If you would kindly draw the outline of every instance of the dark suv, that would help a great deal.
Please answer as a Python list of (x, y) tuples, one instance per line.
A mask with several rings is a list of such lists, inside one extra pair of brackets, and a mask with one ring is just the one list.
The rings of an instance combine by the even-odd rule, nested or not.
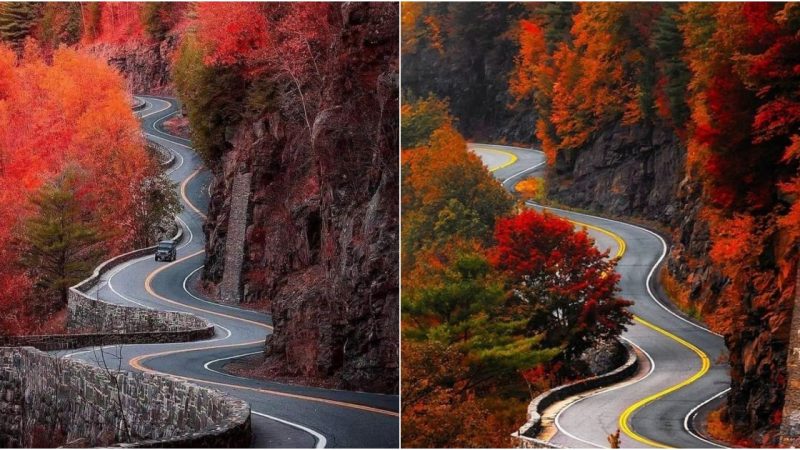
[(176, 261), (176, 249), (177, 245), (175, 241), (169, 240), (159, 242), (155, 254), (155, 261)]

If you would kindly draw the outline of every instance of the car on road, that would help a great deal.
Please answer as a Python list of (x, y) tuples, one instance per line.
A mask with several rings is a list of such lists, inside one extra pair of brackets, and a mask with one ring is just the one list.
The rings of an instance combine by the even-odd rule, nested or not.
[(177, 254), (177, 243), (172, 240), (164, 240), (166, 241), (161, 241), (157, 244), (157, 248), (155, 254), (155, 261), (175, 261)]

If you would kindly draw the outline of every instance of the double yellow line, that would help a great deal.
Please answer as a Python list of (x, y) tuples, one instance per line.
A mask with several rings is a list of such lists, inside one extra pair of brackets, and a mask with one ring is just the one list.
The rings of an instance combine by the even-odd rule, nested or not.
[(669, 448), (669, 446), (655, 441), (642, 436), (633, 431), (629, 425), (629, 420), (632, 414), (639, 409), (656, 400), (682, 388), (694, 382), (706, 374), (710, 368), (710, 361), (707, 355), (699, 348), (687, 341), (639, 317), (635, 317), (635, 321), (664, 335), (678, 342), (693, 351), (701, 360), (702, 365), (700, 370), (690, 377), (679, 383), (638, 401), (626, 409), (619, 418), (619, 426), (622, 431), (633, 439), (650, 446), (661, 448)]
[[(690, 377), (679, 383), (649, 396), (628, 407), (619, 417), (619, 427), (626, 435), (639, 442), (653, 447), (664, 448), (669, 448), (669, 446), (647, 438), (638, 434), (632, 430), (629, 424), (630, 417), (639, 409), (652, 402), (684, 387), (694, 382), (706, 374), (710, 368), (710, 361), (707, 355), (698, 347), (666, 330), (651, 323), (637, 316), (633, 316), (635, 321), (675, 341), (693, 351), (701, 359), (701, 369)], [(604, 234), (612, 238), (617, 244), (617, 250), (615, 258), (621, 258), (626, 250), (626, 243), (619, 235), (609, 230), (582, 222), (566, 219), (572, 223)], [(485, 150), (511, 154), (513, 158), (510, 162), (499, 167), (488, 169), (494, 171), (511, 164), (517, 160), (515, 155), (504, 151), (489, 149), (480, 149)]]
[[(706, 374), (710, 368), (710, 361), (708, 357), (700, 348), (668, 331), (635, 315), (634, 321), (655, 331), (675, 341), (694, 352), (701, 359), (701, 369), (690, 377), (681, 382), (638, 401), (625, 409), (619, 418), (619, 427), (626, 435), (639, 442), (656, 448), (670, 448), (669, 446), (640, 435), (629, 426), (630, 417), (638, 410), (650, 403), (682, 388), (694, 382)], [(617, 243), (618, 247), (615, 257), (618, 258), (622, 257), (626, 250), (625, 241), (617, 234), (609, 230), (585, 223), (567, 219), (574, 224), (588, 228), (604, 234), (610, 237)]]

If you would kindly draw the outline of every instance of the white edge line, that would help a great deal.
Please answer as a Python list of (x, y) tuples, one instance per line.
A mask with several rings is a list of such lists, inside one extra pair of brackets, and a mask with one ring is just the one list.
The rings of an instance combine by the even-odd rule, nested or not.
[(289, 421), (272, 416), (256, 411), (251, 410), (251, 413), (262, 417), (282, 423), (301, 430), (306, 432), (312, 435), (316, 439), (316, 443), (315, 448), (325, 448), (327, 443), (327, 439), (322, 434), (302, 425), (297, 424)]
[(190, 227), (186, 224), (187, 223), (178, 216), (175, 216), (176, 220), (178, 220), (183, 226), (186, 231), (188, 231), (189, 235), (189, 240), (181, 245), (176, 249), (182, 249), (186, 247), (192, 242), (194, 237)]
[(699, 409), (714, 400), (722, 396), (731, 390), (731, 388), (727, 388), (711, 397), (706, 400), (693, 408), (684, 418), (684, 429), (690, 434), (696, 438), (706, 443), (714, 446), (718, 448), (728, 448), (719, 444), (704, 438), (691, 430), (691, 427), (689, 427), (689, 423), (694, 417)]
[(582, 401), (604, 393), (627, 387), (645, 380), (654, 372), (656, 366), (654, 361), (648, 353), (638, 345), (627, 338), (621, 336), (621, 338), (629, 343), (644, 354), (649, 361), (650, 369), (646, 375), (635, 380), (629, 380), (595, 392), (590, 395), (578, 398), (561, 409), (557, 414), (554, 422), (559, 432), (564, 434), (573, 439), (592, 446), (600, 448), (607, 448), (605, 447), (578, 437), (570, 433), (560, 426), (560, 417), (566, 410)]
[(506, 179), (501, 182), (502, 187), (506, 187), (506, 184), (524, 173), (533, 171), (537, 169), (546, 163), (546, 161), (543, 161), (539, 163), (526, 169), (520, 171), (510, 176), (505, 178)]
[[(658, 234), (637, 225), (597, 216), (540, 205), (533, 202), (526, 203), (553, 210), (602, 220), (632, 227), (648, 233), (656, 237), (662, 245), (662, 253), (656, 262), (651, 268), (646, 279), (646, 289), (650, 297), (663, 309), (673, 316), (688, 324), (719, 337), (724, 336), (685, 318), (677, 314), (657, 299), (650, 286), (650, 282), (655, 271), (666, 256), (668, 248), (664, 239)], [(730, 390), (729, 388), (693, 408), (684, 418), (684, 428), (689, 434), (702, 441), (720, 448), (720, 446), (697, 435), (689, 429), (688, 424), (691, 415), (696, 412), (699, 408)], [(584, 397), (568, 405), (557, 414), (555, 421), (557, 429), (568, 436), (581, 442), (595, 446), (595, 444), (576, 437), (560, 427), (559, 420), (560, 415), (568, 408), (586, 398), (592, 397), (601, 393), (627, 386), (623, 384), (614, 388), (597, 392), (588, 397)], [(542, 162), (507, 177), (502, 183), (503, 186), (514, 178), (526, 172), (535, 170), (546, 162)], [(651, 370), (646, 376), (636, 381), (644, 380), (654, 370), (655, 364), (649, 354), (637, 346), (651, 361)], [(544, 153), (538, 150), (524, 150), (539, 153)], [(634, 345), (632, 341), (625, 339)]]
[[(529, 201), (525, 203), (553, 210), (606, 221), (632, 227), (639, 230), (644, 231), (658, 238), (662, 245), (662, 255), (652, 268), (648, 277), (646, 288), (648, 292), (658, 305), (670, 314), (691, 325), (719, 337), (723, 337), (722, 335), (685, 318), (679, 315), (667, 307), (657, 299), (650, 288), (650, 279), (657, 266), (659, 265), (666, 255), (667, 251), (667, 246), (665, 241), (660, 235), (640, 226), (603, 217), (548, 206), (540, 205), (534, 202)], [(502, 182), (504, 183), (525, 172), (540, 167), (545, 162), (541, 162), (536, 165), (524, 170), (507, 178)], [(522, 149), (523, 150), (543, 154), (540, 150)]]
[(206, 362), (203, 367), (207, 370), (211, 372), (230, 377), (235, 378), (241, 379), (252, 380), (251, 378), (248, 378), (230, 374), (218, 371), (209, 367), (212, 364), (218, 362), (242, 357), (256, 354), (263, 353), (263, 349), (258, 351), (245, 353), (217, 359)]
[(188, 289), (187, 284), (188, 280), (198, 271), (204, 267), (204, 265), (202, 265), (192, 271), (184, 278), (183, 283), (183, 290), (189, 295), (196, 300), (216, 306), (230, 309), (242, 312), (254, 312), (254, 311), (229, 305), (227, 305), (207, 300), (199, 297), (195, 295)]

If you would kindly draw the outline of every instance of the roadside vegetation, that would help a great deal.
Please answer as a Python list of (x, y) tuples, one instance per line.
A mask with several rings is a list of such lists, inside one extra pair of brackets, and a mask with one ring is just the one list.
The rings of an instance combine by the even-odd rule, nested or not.
[[(725, 336), (730, 356), (732, 387), (727, 413), (717, 418), (731, 423), (737, 439), (752, 439), (761, 446), (776, 446), (787, 381), (786, 362), (791, 314), (796, 295), (800, 234), (800, 97), (798, 71), (800, 48), (800, 7), (796, 2), (756, 3), (573, 3), (522, 4), (415, 4), (403, 9), (404, 95), (422, 99), (430, 92), (451, 100), (461, 132), (482, 137), (481, 126), (494, 125), (505, 136), (521, 137), (513, 111), (534, 111), (521, 128), (536, 135), (533, 142), (548, 155), (550, 189), (564, 193), (570, 178), (587, 175), (572, 172), (582, 158), (608, 161), (606, 176), (622, 170), (616, 163), (647, 159), (653, 133), (663, 134), (678, 144), (676, 166), (665, 168), (681, 180), (673, 198), (658, 202), (674, 241), (662, 281), (681, 308)], [(616, 153), (623, 161), (605, 160), (603, 138), (620, 131), (647, 131), (641, 142), (631, 143), (643, 152)], [(622, 199), (643, 195), (639, 184), (616, 192)], [(543, 190), (532, 182), (519, 186), (523, 194), (534, 198)], [(655, 218), (645, 208), (626, 212)], [(502, 117), (500, 126), (491, 121), (494, 117)], [(493, 109), (503, 105), (503, 115)]]
[(54, 331), (60, 326), (55, 321), (65, 311), (68, 287), (89, 275), (96, 264), (104, 258), (152, 241), (152, 237), (142, 237), (140, 233), (157, 232), (179, 208), (173, 186), (163, 175), (157, 160), (146, 153), (138, 122), (134, 116), (121, 77), (103, 62), (74, 50), (58, 49), (45, 59), (37, 43), (29, 40), (18, 53), (0, 43), (0, 186), (0, 289), (0, 334), (19, 334)]
[(523, 209), (493, 178), (478, 156), (468, 151), (465, 139), (455, 130), (445, 102), (430, 96), (420, 101), (406, 103), (402, 112), (402, 265), (403, 445), (414, 447), (508, 447), (510, 434), (520, 425), (530, 399), (546, 389), (589, 373), (579, 356), (595, 342), (615, 338), (631, 320), (626, 301), (617, 296), (616, 262), (597, 250), (585, 231), (576, 232), (572, 224), (554, 216)]

